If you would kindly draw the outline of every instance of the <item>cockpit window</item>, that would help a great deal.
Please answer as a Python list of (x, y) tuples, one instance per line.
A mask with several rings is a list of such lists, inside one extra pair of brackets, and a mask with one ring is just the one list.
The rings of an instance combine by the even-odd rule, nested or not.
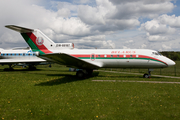
[(158, 55), (157, 51), (156, 53), (155, 51), (155, 55)]
[(161, 57), (162, 54), (158, 52), (157, 52)]
[(160, 55), (160, 56), (162, 55), (158, 52), (152, 52), (153, 55)]

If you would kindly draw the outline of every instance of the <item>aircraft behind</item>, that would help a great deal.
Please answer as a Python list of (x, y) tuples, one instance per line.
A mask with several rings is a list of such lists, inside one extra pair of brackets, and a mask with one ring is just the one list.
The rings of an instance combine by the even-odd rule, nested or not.
[(26, 67), (27, 65), (29, 69), (36, 69), (35, 66), (35, 65), (46, 64), (50, 64), (47, 61), (36, 56), (39, 54), (37, 52), (33, 52), (29, 47), (17, 47), (19, 48), (14, 48), (6, 50), (1, 48), (0, 51), (0, 64), (3, 65), (9, 65), (9, 69), (6, 68), (5, 70), (13, 70), (13, 67), (16, 66), (21, 66)]
[(165, 68), (170, 66), (175, 65), (175, 62), (166, 57), (162, 55), (158, 52), (154, 50), (144, 49), (74, 49), (74, 44), (67, 44), (67, 46), (70, 46), (70, 49), (61, 49), (62, 46), (59, 46), (60, 43), (55, 43), (40, 31), (41, 30), (35, 29), (31, 29), (17, 26), (13, 25), (7, 25), (9, 26), (4, 26), (6, 27), (16, 31), (20, 33), (25, 40), (29, 45), (31, 47), (32, 51), (38, 53), (40, 58), (42, 58), (46, 60), (48, 60), (71, 67), (81, 69), (75, 74), (79, 77), (88, 76), (92, 74), (94, 69), (105, 68), (147, 68), (148, 70), (148, 74), (144, 74), (143, 78), (144, 77), (147, 78), (151, 75), (150, 73), (152, 69), (157, 68)]

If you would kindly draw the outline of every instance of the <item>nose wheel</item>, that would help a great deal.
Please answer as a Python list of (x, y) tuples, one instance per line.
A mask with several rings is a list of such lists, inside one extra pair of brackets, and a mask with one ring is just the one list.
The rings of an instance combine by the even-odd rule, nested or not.
[(150, 78), (150, 75), (149, 74), (145, 74), (144, 73), (143, 78)]
[(148, 75), (147, 73), (143, 75), (143, 78), (150, 78), (151, 76), (151, 71), (153, 71), (153, 69), (148, 69)]

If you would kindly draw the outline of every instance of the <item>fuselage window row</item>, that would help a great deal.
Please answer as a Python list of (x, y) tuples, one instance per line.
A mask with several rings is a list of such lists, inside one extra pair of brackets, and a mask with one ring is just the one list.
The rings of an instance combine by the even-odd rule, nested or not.
[(34, 52), (33, 54), (27, 53), (29, 54), (25, 53), (1, 53), (1, 56), (36, 56), (36, 54)]
[[(119, 58), (123, 57), (126, 58), (124, 57), (132, 58), (136, 58), (134, 57), (138, 58), (140, 56), (138, 55), (110, 55), (111, 58)], [(103, 57), (103, 55), (97, 55), (98, 59), (99, 58)], [(108, 55), (104, 55), (105, 58), (109, 56)], [(92, 55), (91, 58), (94, 58), (94, 55)]]

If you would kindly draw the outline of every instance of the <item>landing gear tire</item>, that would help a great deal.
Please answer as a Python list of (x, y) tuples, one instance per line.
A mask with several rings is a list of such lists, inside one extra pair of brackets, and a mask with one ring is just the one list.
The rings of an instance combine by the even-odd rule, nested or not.
[(85, 70), (80, 70), (76, 72), (76, 76), (79, 78), (89, 77), (92, 76), (93, 70), (94, 69), (87, 69)]
[(14, 71), (14, 69), (12, 68), (4, 68), (4, 71)]
[(149, 75), (148, 74), (144, 74), (143, 77), (144, 78), (149, 78)]
[(36, 67), (33, 65), (29, 65), (28, 70), (36, 70)]
[(85, 71), (87, 71), (87, 75), (90, 76), (92, 76), (93, 70), (91, 69), (87, 70)]
[(14, 71), (13, 67), (15, 67), (11, 65), (13, 64), (9, 64), (9, 68), (4, 68), (4, 71)]
[(153, 69), (148, 69), (148, 75), (147, 73), (142, 76), (145, 78), (151, 78), (151, 71), (153, 71)]
[(83, 71), (77, 71), (76, 76), (79, 78), (83, 78), (84, 76), (84, 75)]

